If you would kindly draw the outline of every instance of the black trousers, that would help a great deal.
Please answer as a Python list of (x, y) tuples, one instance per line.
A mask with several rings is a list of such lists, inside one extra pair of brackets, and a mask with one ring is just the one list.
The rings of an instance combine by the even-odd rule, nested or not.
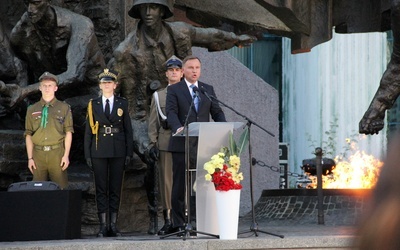
[[(185, 180), (186, 170), (185, 153), (177, 152), (172, 152), (173, 166), (173, 182), (171, 198), (173, 227), (183, 227), (186, 221), (185, 210), (185, 198), (186, 193)], [(195, 146), (190, 148), (190, 168), (194, 170), (196, 165), (197, 159), (197, 143)], [(189, 201), (190, 203), (190, 216), (191, 221), (195, 220), (196, 216), (196, 211), (195, 196), (191, 196)], [(191, 184), (195, 181), (189, 181), (189, 193), (193, 189)], [(194, 179), (196, 175), (194, 173), (193, 177)]]
[(121, 193), (124, 171), (125, 157), (120, 157), (116, 158), (92, 158), (92, 162), (93, 166), (95, 181), (96, 193), (96, 200), (98, 213), (114, 212), (118, 212), (120, 204)]

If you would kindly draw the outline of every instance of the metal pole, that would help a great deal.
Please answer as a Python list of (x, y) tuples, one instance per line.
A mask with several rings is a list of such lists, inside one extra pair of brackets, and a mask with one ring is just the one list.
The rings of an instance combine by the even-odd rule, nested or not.
[(318, 224), (324, 224), (324, 220), (323, 201), (323, 190), (322, 185), (323, 187), (322, 172), (322, 157), (323, 153), (322, 149), (318, 147), (318, 148), (315, 149), (316, 160), (317, 180), (317, 187), (318, 207)]

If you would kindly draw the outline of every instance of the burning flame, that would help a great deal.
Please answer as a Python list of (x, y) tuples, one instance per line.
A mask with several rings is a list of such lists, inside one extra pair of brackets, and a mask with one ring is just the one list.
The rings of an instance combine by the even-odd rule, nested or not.
[[(363, 188), (367, 189), (372, 188), (375, 186), (379, 176), (380, 170), (384, 163), (380, 161), (373, 156), (367, 154), (363, 151), (356, 151), (354, 154), (348, 157), (348, 160), (342, 159), (338, 156), (335, 157), (336, 167), (333, 169), (331, 174), (324, 176), (322, 176), (323, 180), (323, 188), (330, 189), (341, 189), (339, 188), (358, 189)], [(313, 188), (316, 188), (317, 178), (316, 176), (308, 176), (312, 181)]]

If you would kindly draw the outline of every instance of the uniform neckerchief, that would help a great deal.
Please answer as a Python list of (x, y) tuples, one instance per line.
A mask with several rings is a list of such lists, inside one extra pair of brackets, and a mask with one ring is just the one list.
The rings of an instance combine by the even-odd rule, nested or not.
[(48, 108), (49, 104), (47, 102), (46, 106), (45, 104), (42, 110), (41, 126), (41, 127), (46, 128), (48, 121)]

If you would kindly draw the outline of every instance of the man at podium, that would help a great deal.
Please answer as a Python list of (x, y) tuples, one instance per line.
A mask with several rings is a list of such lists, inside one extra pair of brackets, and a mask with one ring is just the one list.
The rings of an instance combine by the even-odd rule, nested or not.
[[(184, 79), (168, 88), (166, 104), (167, 121), (173, 133), (176, 134), (182, 133), (185, 126), (185, 121), (188, 125), (193, 122), (210, 122), (210, 117), (216, 122), (227, 122), (223, 111), (220, 107), (217, 102), (213, 102), (204, 94), (206, 93), (210, 96), (216, 96), (213, 88), (211, 85), (198, 81), (201, 74), (201, 62), (199, 58), (195, 56), (187, 56), (183, 61), (183, 67)], [(174, 229), (177, 231), (182, 231), (185, 225), (185, 168), (186, 164), (185, 159), (185, 136), (173, 136), (170, 140), (169, 145), (169, 149), (172, 153), (173, 165), (173, 182), (171, 202), (172, 202), (172, 216)], [(197, 157), (197, 137), (191, 137), (189, 141), (190, 168), (195, 170)]]

